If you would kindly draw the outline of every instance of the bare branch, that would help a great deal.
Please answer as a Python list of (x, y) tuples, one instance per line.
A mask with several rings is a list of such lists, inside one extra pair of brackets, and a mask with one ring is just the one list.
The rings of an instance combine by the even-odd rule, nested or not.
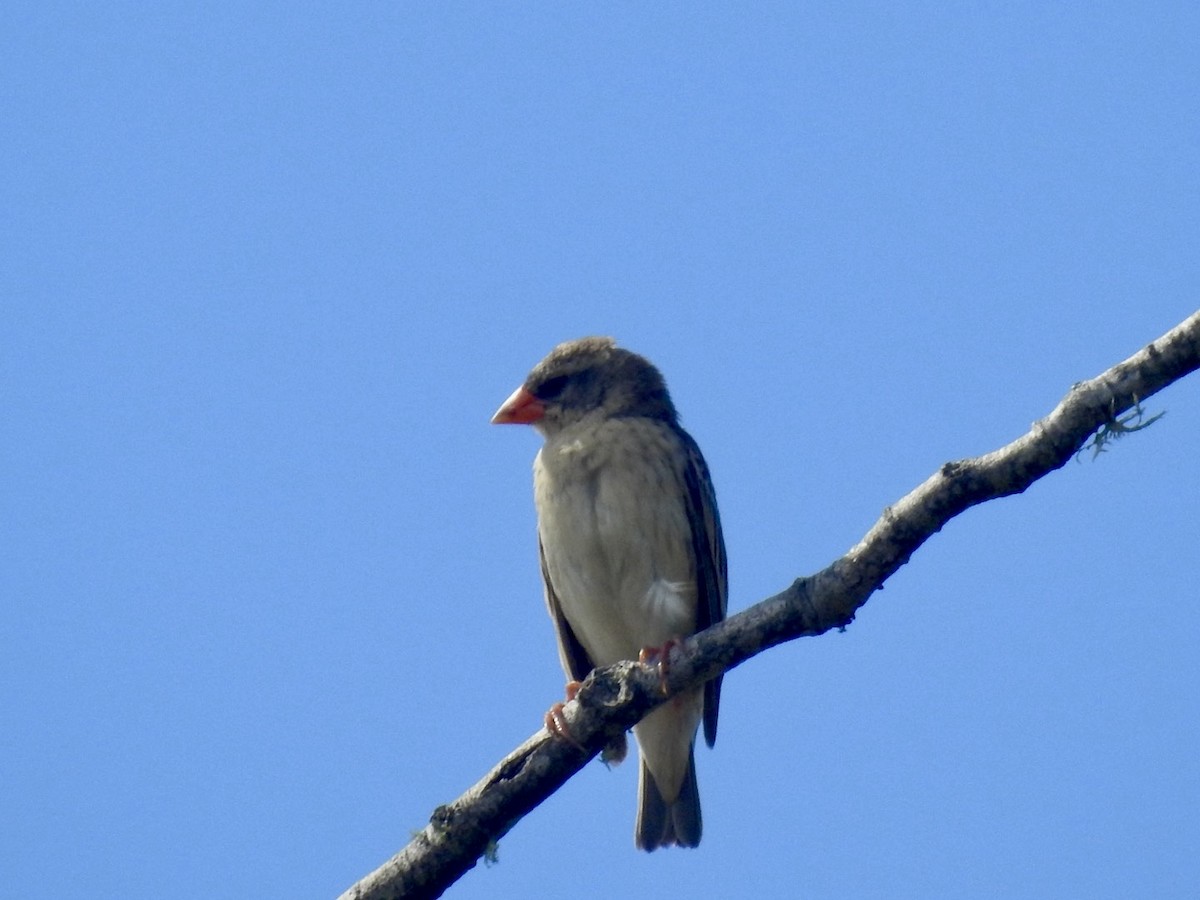
[(960, 512), (988, 500), (1018, 493), (1073, 458), (1101, 428), (1106, 435), (1126, 433), (1150, 423), (1121, 416), (1169, 384), (1200, 368), (1200, 311), (1134, 355), (1091, 380), (1075, 385), (1057, 407), (1016, 441), (983, 456), (948, 463), (884, 513), (859, 544), (823, 570), (682, 643), (671, 655), (666, 695), (660, 693), (659, 671), (630, 661), (594, 671), (564, 711), (572, 733), (585, 750), (538, 731), (458, 799), (435, 810), (430, 822), (401, 852), (343, 894), (341, 900), (436, 897), (473, 866), (505, 833), (595, 756), (613, 735), (624, 732), (669, 695), (687, 690), (777, 644), (847, 626), (859, 608), (929, 538)]

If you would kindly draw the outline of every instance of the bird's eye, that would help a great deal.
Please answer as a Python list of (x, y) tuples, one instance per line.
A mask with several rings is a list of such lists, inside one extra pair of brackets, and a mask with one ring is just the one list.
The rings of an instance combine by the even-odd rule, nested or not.
[(536, 395), (543, 400), (553, 400), (560, 396), (568, 381), (568, 376), (563, 375), (550, 378), (537, 388)]

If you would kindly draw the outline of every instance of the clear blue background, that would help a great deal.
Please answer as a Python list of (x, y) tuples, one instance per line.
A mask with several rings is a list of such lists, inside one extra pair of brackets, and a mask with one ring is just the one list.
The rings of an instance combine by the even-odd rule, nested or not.
[[(1195, 4), (752, 4), (74, 4), (15, 2), (0, 32), (0, 527), (0, 895), (330, 898), (377, 865), (538, 725), (563, 688), (536, 564), (530, 469), (537, 435), (486, 421), (531, 366), (560, 339), (605, 332), (658, 362), (714, 471), (731, 558), (733, 608), (740, 609), (839, 557), (895, 501), (947, 460), (992, 450), (1021, 434), (1074, 384), (1131, 354), (1200, 307), (1200, 12)], [(727, 678), (719, 742), (698, 761), (707, 830), (700, 850), (637, 855), (632, 844), (636, 768), (591, 766), (501, 842), (499, 864), (469, 872), (450, 897), (1193, 897), (1200, 878), (1200, 377), (1194, 375), (1149, 402), (1167, 417), (1093, 462), (1071, 463), (1024, 494), (969, 511), (920, 551), (843, 633), (797, 642), (752, 661)]]

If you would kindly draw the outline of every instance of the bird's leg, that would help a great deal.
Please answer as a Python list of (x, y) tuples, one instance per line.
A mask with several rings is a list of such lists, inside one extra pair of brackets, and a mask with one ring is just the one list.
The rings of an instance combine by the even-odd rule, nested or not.
[(657, 665), (659, 676), (659, 691), (665, 697), (668, 693), (668, 681), (670, 651), (681, 642), (681, 638), (670, 638), (660, 647), (644, 647), (639, 654), (639, 662), (645, 665), (652, 666)]
[(568, 742), (580, 749), (584, 749), (572, 735), (563, 713), (565, 702), (573, 701), (581, 686), (579, 681), (569, 681), (565, 687), (566, 701), (555, 703), (546, 714), (544, 720), (545, 728), (551, 735)]

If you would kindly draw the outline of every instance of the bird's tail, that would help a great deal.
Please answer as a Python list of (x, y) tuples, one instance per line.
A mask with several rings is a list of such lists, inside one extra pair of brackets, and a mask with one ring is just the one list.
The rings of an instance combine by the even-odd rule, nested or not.
[(689, 755), (688, 767), (677, 796), (671, 804), (666, 802), (644, 760), (642, 759), (639, 782), (639, 802), (635, 833), (635, 844), (640, 849), (648, 851), (667, 846), (697, 847), (700, 841), (702, 830), (702, 820), (693, 750)]

